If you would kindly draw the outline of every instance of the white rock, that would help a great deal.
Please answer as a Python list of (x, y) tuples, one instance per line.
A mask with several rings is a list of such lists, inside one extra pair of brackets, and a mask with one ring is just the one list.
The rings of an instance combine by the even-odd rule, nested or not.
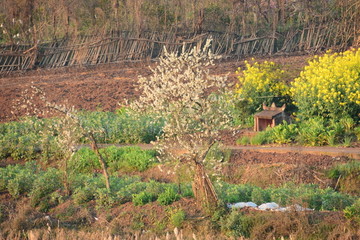
[(260, 210), (274, 210), (279, 208), (279, 205), (274, 202), (269, 202), (271, 203), (266, 203), (262, 204), (257, 208)]
[(246, 205), (247, 207), (251, 207), (254, 208), (258, 207), (258, 205), (252, 202), (247, 202)]
[(239, 202), (237, 203), (231, 204), (227, 204), (228, 208), (240, 208), (240, 209), (245, 207), (249, 207), (256, 208), (257, 206), (258, 205), (252, 202)]

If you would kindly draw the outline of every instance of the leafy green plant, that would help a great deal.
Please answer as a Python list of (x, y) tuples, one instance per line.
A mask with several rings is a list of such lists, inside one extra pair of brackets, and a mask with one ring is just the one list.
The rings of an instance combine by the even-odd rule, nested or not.
[(156, 197), (154, 194), (144, 191), (133, 195), (132, 200), (135, 206), (140, 206), (145, 205), (145, 204), (150, 202), (155, 201)]
[(321, 117), (315, 117), (317, 118), (312, 118), (308, 120), (304, 121), (299, 124), (299, 134), (297, 138), (297, 140), (301, 143), (305, 145), (316, 146), (323, 145), (327, 142), (326, 137), (326, 133), (327, 131), (326, 126), (325, 119)]
[[(42, 202), (45, 198), (49, 197), (49, 194), (57, 190), (62, 188), (61, 174), (59, 170), (52, 168), (48, 168), (47, 171), (40, 173), (35, 180), (33, 184), (33, 187), (29, 195), (32, 206), (36, 206)], [(44, 203), (46, 202), (45, 200)]]
[(156, 162), (156, 151), (152, 150), (143, 150), (139, 147), (135, 146), (123, 147), (119, 148), (112, 146), (107, 148), (102, 151), (107, 158), (107, 163), (108, 161), (109, 168), (112, 172), (119, 171), (125, 172), (138, 171), (143, 171), (149, 168), (152, 164)]
[(110, 193), (112, 192), (105, 188), (98, 188), (97, 190), (96, 188), (94, 195), (95, 195), (96, 207), (98, 210), (101, 209), (108, 209), (112, 207), (115, 204), (116, 200), (114, 194)]
[(160, 205), (168, 205), (180, 199), (180, 195), (171, 187), (167, 187), (163, 193), (159, 194), (157, 201)]
[(89, 148), (81, 148), (76, 152), (68, 162), (68, 169), (76, 173), (90, 173), (94, 172), (95, 169), (100, 169), (101, 167), (98, 158), (95, 153), (94, 151), (93, 151)]
[(178, 228), (182, 226), (183, 222), (185, 221), (186, 215), (185, 211), (181, 209), (170, 209), (167, 214), (169, 215), (169, 223), (174, 227), (178, 227)]
[(263, 132), (259, 132), (254, 136), (250, 139), (250, 143), (253, 145), (262, 145), (268, 143), (269, 143), (270, 138), (269, 131), (261, 131)]
[(250, 138), (246, 136), (245, 136), (243, 137), (242, 137), (236, 140), (236, 143), (240, 145), (248, 145), (250, 142)]
[(359, 224), (360, 226), (360, 198), (358, 198), (351, 206), (347, 206), (343, 211), (346, 218), (353, 220)]
[(242, 236), (248, 238), (250, 237), (250, 234), (252, 229), (254, 225), (254, 222), (252, 218), (245, 215), (241, 212), (234, 210), (232, 211), (231, 211), (229, 215), (222, 218), (221, 221), (221, 230), (226, 233), (226, 234), (236, 238)]
[(286, 144), (295, 141), (298, 131), (297, 125), (295, 124), (289, 124), (285, 121), (281, 124), (280, 124), (269, 130), (271, 132), (269, 133), (271, 141), (280, 144)]
[(336, 192), (330, 192), (322, 196), (322, 210), (329, 210), (333, 211), (342, 210), (349, 206), (353, 204), (354, 200), (352, 197)]

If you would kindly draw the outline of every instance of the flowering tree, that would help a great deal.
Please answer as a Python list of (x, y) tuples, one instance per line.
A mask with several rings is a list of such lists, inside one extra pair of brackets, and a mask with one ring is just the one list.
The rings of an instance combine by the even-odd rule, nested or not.
[[(204, 164), (206, 161), (206, 157), (210, 149), (215, 143), (219, 141), (219, 131), (230, 126), (230, 113), (226, 104), (230, 104), (226, 100), (227, 84), (225, 76), (211, 76), (205, 66), (213, 65), (214, 61), (217, 57), (209, 50), (210, 42), (209, 40), (202, 49), (195, 48), (190, 51), (183, 50), (181, 54), (165, 52), (164, 56), (160, 60), (158, 65), (155, 69), (151, 69), (153, 75), (149, 77), (140, 77), (139, 82), (140, 88), (143, 92), (141, 97), (135, 102), (131, 104), (131, 107), (138, 112), (147, 111), (154, 113), (158, 119), (163, 119), (165, 122), (163, 129), (163, 133), (157, 140), (156, 145), (160, 153), (166, 153), (167, 160), (180, 160), (178, 164), (185, 164), (194, 168), (193, 190), (196, 199), (203, 204), (212, 207), (217, 204), (217, 197), (212, 184), (208, 176), (205, 171)], [(175, 157), (169, 150), (174, 148), (185, 150), (181, 156)]]

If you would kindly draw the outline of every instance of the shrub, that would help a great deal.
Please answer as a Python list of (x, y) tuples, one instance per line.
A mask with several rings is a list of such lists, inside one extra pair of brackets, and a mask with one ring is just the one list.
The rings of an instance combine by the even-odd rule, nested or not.
[(176, 193), (176, 192), (173, 187), (167, 187), (163, 193), (159, 194), (158, 198), (157, 200), (160, 205), (167, 205), (171, 204), (176, 201), (180, 199), (180, 195)]
[(360, 111), (360, 49), (357, 50), (352, 50), (341, 53), (327, 53), (321, 57), (317, 57), (309, 63), (300, 74), (300, 77), (293, 82), (291, 91), (296, 105), (299, 110), (299, 117), (306, 118), (317, 116), (340, 118), (345, 115), (349, 115), (353, 117), (358, 117), (357, 115)]
[(289, 143), (294, 142), (298, 133), (298, 129), (296, 124), (288, 124), (285, 120), (283, 123), (269, 130), (270, 132), (269, 134), (271, 141), (280, 144), (284, 144)]
[(79, 173), (93, 173), (95, 169), (99, 169), (101, 168), (99, 160), (97, 156), (94, 151), (93, 151), (89, 148), (82, 148), (78, 150), (68, 162), (68, 170), (69, 168), (72, 172)]
[(42, 199), (50, 196), (47, 195), (57, 190), (62, 188), (61, 174), (59, 170), (53, 168), (49, 168), (46, 172), (43, 172), (39, 174), (34, 182), (33, 187), (30, 193), (29, 194), (32, 206), (37, 206), (40, 202), (41, 204), (42, 200), (44, 203), (47, 202)]
[(149, 168), (156, 160), (155, 155), (156, 157), (156, 150), (143, 150), (139, 147), (135, 146), (123, 147), (119, 148), (119, 147), (112, 146), (107, 148), (102, 151), (107, 158), (107, 163), (108, 161), (109, 168), (112, 172), (119, 171), (125, 172), (138, 171), (143, 171)]
[(116, 202), (115, 197), (108, 189), (104, 188), (99, 188), (97, 189), (96, 189), (94, 194), (95, 196), (96, 205), (96, 209), (108, 209), (112, 207), (115, 203)]
[(216, 186), (217, 194), (218, 192), (220, 198), (226, 203), (245, 202), (251, 201), (251, 194), (253, 190), (253, 187), (249, 185), (238, 185), (230, 184), (223, 182), (219, 183), (218, 182)]
[(229, 215), (221, 220), (221, 230), (231, 236), (235, 238), (237, 238), (241, 236), (248, 238), (250, 237), (250, 234), (254, 225), (254, 220), (249, 216), (244, 215), (244, 213), (234, 210), (232, 211), (231, 211)]
[(248, 145), (250, 142), (250, 138), (246, 136), (245, 136), (243, 137), (242, 137), (236, 140), (236, 143), (240, 145)]
[(5, 168), (0, 168), (0, 191), (8, 190), (10, 194), (14, 197), (19, 197), (21, 194), (29, 192), (31, 190), (33, 182), (36, 177), (37, 171), (38, 170), (35, 162), (28, 162), (24, 165), (9, 165)]
[(186, 217), (184, 210), (180, 209), (170, 209), (168, 213), (169, 217), (169, 221), (172, 226), (175, 227), (181, 227)]
[(360, 226), (360, 198), (358, 198), (351, 206), (347, 206), (343, 211), (346, 218), (353, 220), (359, 224)]
[(256, 187), (252, 190), (251, 197), (251, 201), (259, 205), (260, 204), (268, 202), (270, 202), (270, 192), (268, 190), (264, 190), (260, 188)]
[(261, 145), (271, 142), (270, 131), (262, 131), (260, 132), (259, 132), (254, 136), (250, 139), (250, 143), (253, 145)]
[(137, 194), (135, 194), (133, 195), (132, 200), (135, 206), (139, 206), (145, 205), (145, 204), (150, 202), (155, 201), (156, 197), (154, 194), (143, 191), (145, 192), (141, 192)]
[(302, 122), (299, 125), (299, 134), (297, 138), (297, 139), (301, 144), (313, 146), (319, 146), (324, 145), (327, 141), (327, 134), (326, 121), (324, 118), (320, 117), (315, 117)]
[[(242, 71), (242, 75), (238, 76), (239, 82), (236, 92), (238, 93), (240, 100), (238, 107), (240, 108), (245, 115), (251, 114), (260, 109), (263, 103), (269, 105), (274, 102), (278, 105), (288, 102), (288, 88), (282, 80), (284, 76), (283, 77), (283, 72), (275, 63), (266, 61), (262, 63), (255, 62), (254, 64), (250, 64), (249, 62), (245, 61), (246, 69)], [(237, 73), (239, 75), (240, 67)]]
[(29, 193), (33, 186), (33, 183), (36, 177), (36, 176), (33, 172), (27, 171), (25, 170), (18, 173), (15, 177), (16, 178), (11, 179), (8, 181), (7, 188), (12, 197), (18, 198), (21, 194)]
[(328, 193), (323, 195), (322, 198), (322, 210), (329, 210), (333, 211), (342, 210), (351, 205), (354, 201), (352, 197), (336, 192), (330, 192)]

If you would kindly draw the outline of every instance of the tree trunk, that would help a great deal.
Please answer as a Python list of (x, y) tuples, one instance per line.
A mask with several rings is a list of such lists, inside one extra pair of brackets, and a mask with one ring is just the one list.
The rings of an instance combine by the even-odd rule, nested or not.
[(192, 186), (194, 194), (196, 201), (204, 207), (208, 208), (209, 209), (213, 209), (217, 206), (218, 202), (218, 198), (213, 185), (211, 181), (205, 171), (203, 164), (197, 162), (195, 168), (195, 173), (194, 180)]
[(99, 149), (95, 140), (95, 139), (91, 132), (89, 135), (89, 138), (91, 142), (91, 147), (94, 152), (95, 152), (99, 159), (100, 163), (102, 167), (103, 173), (105, 179), (106, 187), (109, 191), (110, 190), (110, 186), (109, 175), (107, 171), (107, 166), (105, 161), (101, 154), (100, 155)]

